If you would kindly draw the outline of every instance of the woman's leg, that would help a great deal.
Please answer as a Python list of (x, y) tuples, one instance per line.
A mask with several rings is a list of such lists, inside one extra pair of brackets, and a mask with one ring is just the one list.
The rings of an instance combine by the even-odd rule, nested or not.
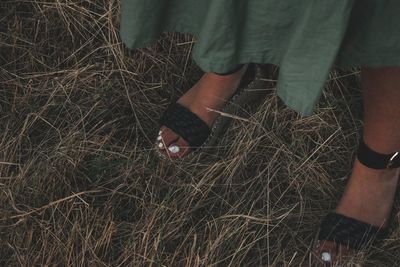
[[(223, 107), (227, 99), (231, 97), (239, 85), (242, 77), (247, 68), (247, 65), (241, 65), (239, 66), (235, 66), (230, 72), (221, 74), (211, 73), (205, 73), (197, 83), (180, 98), (177, 102), (190, 110), (210, 126), (211, 126), (217, 117), (218, 113), (209, 110), (218, 110)], [(164, 126), (162, 126), (160, 130), (160, 136), (158, 141), (160, 152), (171, 157), (182, 157), (186, 155), (190, 152), (189, 144), (182, 138), (172, 130)]]
[[(379, 69), (363, 68), (361, 75), (362, 79), (364, 103), (364, 128), (363, 137), (366, 144), (372, 149), (383, 154), (389, 154), (400, 150), (400, 67), (388, 67)], [(387, 226), (394, 199), (397, 184), (399, 177), (399, 169), (391, 169), (377, 170), (366, 167), (357, 160), (354, 164), (351, 177), (347, 184), (346, 189), (335, 212), (378, 226)], [(337, 252), (335, 245), (331, 242), (323, 242), (317, 252), (319, 256), (323, 251), (331, 251), (334, 262)], [(347, 250), (343, 245), (339, 247), (340, 252), (346, 254)]]

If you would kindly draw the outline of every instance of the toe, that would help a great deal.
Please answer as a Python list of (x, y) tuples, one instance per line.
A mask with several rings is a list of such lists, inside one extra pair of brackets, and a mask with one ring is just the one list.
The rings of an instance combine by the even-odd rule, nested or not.
[(183, 138), (179, 138), (176, 142), (171, 143), (167, 148), (168, 152), (168, 154), (170, 157), (179, 158), (186, 156), (190, 151), (189, 145)]
[(165, 126), (160, 127), (159, 135), (157, 136), (156, 143), (160, 153), (167, 156), (175, 158), (179, 158), (187, 155), (190, 151), (189, 144), (182, 138), (172, 130)]
[(162, 126), (156, 139), (156, 145), (161, 153), (166, 154), (167, 154), (166, 149), (166, 148), (170, 146), (171, 143), (179, 139), (179, 136), (174, 132), (170, 129), (168, 127)]
[(164, 146), (168, 147), (171, 143), (179, 139), (179, 135), (169, 128), (165, 126), (162, 126), (160, 129), (159, 136), (158, 134), (157, 141), (161, 141), (164, 145)]
[(324, 266), (331, 266), (336, 262), (337, 254), (337, 246), (334, 242), (321, 240), (320, 242), (319, 240), (319, 244), (316, 249), (316, 256), (319, 260)]
[[(160, 129), (155, 142), (156, 147), (161, 154), (167, 155), (166, 150), (166, 149), (170, 143), (172, 143), (174, 140), (174, 136), (173, 131), (168, 128), (164, 126), (163, 125)], [(180, 137), (176, 135), (175, 140), (176, 140)]]
[(347, 262), (351, 256), (352, 255), (352, 251), (349, 247), (344, 245), (340, 245), (331, 241), (319, 241), (319, 244), (316, 249), (316, 255), (323, 266), (342, 266), (342, 264)]

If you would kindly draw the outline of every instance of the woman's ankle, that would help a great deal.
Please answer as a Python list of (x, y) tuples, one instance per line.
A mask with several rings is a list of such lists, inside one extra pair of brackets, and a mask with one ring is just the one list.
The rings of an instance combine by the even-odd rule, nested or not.
[(393, 203), (397, 184), (399, 179), (400, 169), (386, 169), (378, 170), (369, 168), (365, 166), (357, 160), (356, 160), (353, 167), (352, 174), (347, 184), (346, 189), (336, 209), (336, 212), (378, 226), (386, 226)]

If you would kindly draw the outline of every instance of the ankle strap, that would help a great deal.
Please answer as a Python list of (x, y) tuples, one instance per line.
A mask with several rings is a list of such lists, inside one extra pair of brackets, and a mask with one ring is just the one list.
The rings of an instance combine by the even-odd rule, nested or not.
[(363, 140), (362, 138), (359, 145), (357, 158), (362, 164), (370, 168), (377, 169), (389, 169), (396, 168), (400, 167), (400, 152), (396, 152), (389, 154), (382, 154), (375, 151), (368, 147)]

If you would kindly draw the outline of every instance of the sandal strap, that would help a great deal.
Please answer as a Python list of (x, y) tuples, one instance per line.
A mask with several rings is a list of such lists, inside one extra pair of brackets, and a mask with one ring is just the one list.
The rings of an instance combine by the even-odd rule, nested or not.
[(160, 119), (160, 123), (174, 131), (177, 134), (187, 141), (191, 148), (195, 149), (201, 146), (206, 140), (210, 134), (211, 130), (209, 126), (201, 119), (195, 114), (185, 107), (177, 103), (174, 103), (164, 112)]
[(389, 154), (382, 154), (377, 152), (373, 150), (365, 144), (365, 143), (361, 138), (359, 146), (357, 157), (360, 162), (364, 165), (370, 168), (377, 169), (387, 169), (396, 168), (400, 167), (400, 152), (396, 152)]
[(322, 221), (319, 234), (319, 240), (323, 240), (332, 241), (338, 244), (346, 245), (353, 249), (360, 249), (372, 242), (376, 239), (382, 239), (388, 237), (388, 228), (381, 228), (372, 225), (344, 215), (333, 212), (329, 212)]

